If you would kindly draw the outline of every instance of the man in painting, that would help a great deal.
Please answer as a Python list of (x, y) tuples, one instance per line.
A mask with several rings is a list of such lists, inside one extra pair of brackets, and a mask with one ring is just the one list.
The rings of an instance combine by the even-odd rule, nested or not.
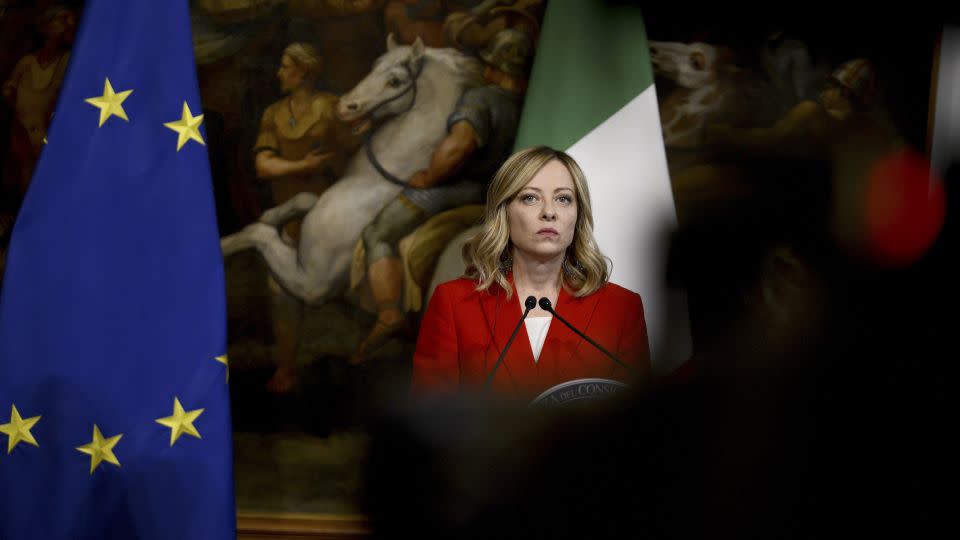
[[(268, 107), (263, 114), (259, 133), (253, 150), (257, 176), (270, 184), (274, 204), (279, 205), (301, 192), (322, 193), (339, 177), (349, 153), (359, 142), (349, 129), (336, 118), (337, 96), (314, 88), (322, 70), (322, 58), (313, 46), (303, 43), (293, 43), (284, 50), (277, 76), (285, 96)], [(268, 281), (273, 301), (272, 309), (278, 369), (267, 385), (271, 391), (282, 393), (291, 389), (295, 380), (297, 351), (303, 312), (302, 303), (281, 289), (272, 276)], [(294, 246), (299, 240), (300, 220), (286, 223), (282, 232), (283, 239)]]
[(351, 364), (363, 363), (366, 355), (404, 327), (405, 319), (401, 305), (404, 272), (398, 249), (399, 241), (434, 215), (452, 208), (482, 202), (488, 181), (511, 150), (519, 119), (520, 106), (533, 49), (531, 39), (522, 32), (507, 28), (496, 35), (480, 55), (485, 64), (484, 75), (487, 84), (467, 91), (461, 97), (456, 109), (448, 119), (448, 135), (434, 151), (428, 168), (417, 172), (410, 178), (405, 189), (392, 201), (386, 205), (362, 233), (366, 262), (366, 276), (378, 313), (376, 322), (349, 360)]
[(708, 124), (704, 131), (704, 143), (717, 149), (740, 153), (751, 153), (762, 156), (787, 155), (796, 157), (825, 156), (828, 150), (841, 134), (852, 128), (862, 131), (861, 127), (885, 135), (891, 134), (874, 114), (876, 79), (874, 67), (868, 59), (858, 58), (842, 64), (831, 74), (816, 100), (805, 100), (796, 105), (770, 127), (741, 129), (721, 124)]
[[(704, 133), (705, 143), (717, 152), (717, 156), (729, 162), (744, 158), (754, 159), (789, 158), (819, 159), (831, 161), (833, 172), (833, 196), (837, 203), (833, 218), (837, 239), (850, 250), (863, 243), (865, 231), (862, 226), (863, 204), (871, 169), (880, 158), (904, 147), (905, 140), (887, 114), (877, 103), (877, 76), (873, 64), (865, 58), (856, 58), (842, 64), (833, 71), (816, 100), (807, 100), (796, 105), (770, 127), (736, 128), (719, 124), (707, 125)], [(725, 178), (715, 175), (705, 175), (716, 185), (722, 184)], [(758, 187), (754, 181), (748, 189), (754, 190)]]
[(452, 10), (443, 21), (443, 30), (450, 45), (464, 51), (476, 53), (484, 47), (494, 35), (507, 28), (523, 31), (535, 40), (540, 30), (540, 22), (543, 18), (545, 5), (543, 0), (481, 0), (468, 9)]

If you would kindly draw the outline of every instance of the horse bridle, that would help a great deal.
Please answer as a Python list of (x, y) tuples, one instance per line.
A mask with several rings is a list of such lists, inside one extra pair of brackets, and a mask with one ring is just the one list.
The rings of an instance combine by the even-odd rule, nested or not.
[[(396, 116), (407, 112), (414, 107), (417, 97), (417, 82), (419, 77), (422, 72), (422, 63), (420, 64), (419, 69), (415, 70), (411, 67), (410, 62), (405, 62), (403, 66), (412, 81), (403, 91), (392, 97), (380, 103), (372, 109), (368, 114), (372, 117), (376, 111), (382, 107), (399, 99), (412, 91), (413, 96), (409, 107), (395, 115)], [(368, 159), (379, 174), (392, 183), (402, 186), (406, 186), (406, 182), (386, 170), (374, 154), (371, 143), (373, 135), (379, 130), (379, 126), (369, 132), (364, 138), (364, 149)]]

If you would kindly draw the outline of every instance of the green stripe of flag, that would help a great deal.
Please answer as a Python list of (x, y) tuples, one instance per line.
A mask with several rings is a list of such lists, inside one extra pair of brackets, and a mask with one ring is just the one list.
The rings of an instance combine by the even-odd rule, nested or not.
[(654, 83), (644, 25), (639, 8), (603, 0), (552, 0), (547, 7), (516, 142), (517, 149), (539, 144), (544, 144), (560, 149), (568, 148)]

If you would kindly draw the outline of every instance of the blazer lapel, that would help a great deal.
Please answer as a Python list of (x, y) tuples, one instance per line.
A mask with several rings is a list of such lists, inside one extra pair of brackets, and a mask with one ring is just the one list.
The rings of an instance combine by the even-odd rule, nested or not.
[[(583, 368), (577, 358), (584, 355), (578, 354), (582, 347), (593, 347), (555, 317), (550, 326), (540, 357), (539, 368), (542, 373), (553, 373), (554, 380), (558, 383), (576, 378)], [(573, 296), (562, 286), (554, 309), (563, 318), (582, 332), (589, 335), (588, 329), (598, 303), (599, 294), (593, 294), (580, 298)]]
[[(486, 377), (493, 369), (500, 355), (506, 346), (511, 334), (521, 318), (523, 311), (515, 294), (508, 299), (503, 289), (494, 285), (488, 294), (479, 294), (481, 306), (485, 321), (493, 338), (493, 342), (486, 349), (484, 360)], [(494, 378), (496, 380), (503, 380), (503, 376), (510, 381), (516, 391), (524, 387), (524, 381), (532, 381), (536, 375), (536, 367), (533, 363), (532, 352), (525, 327), (520, 327)]]

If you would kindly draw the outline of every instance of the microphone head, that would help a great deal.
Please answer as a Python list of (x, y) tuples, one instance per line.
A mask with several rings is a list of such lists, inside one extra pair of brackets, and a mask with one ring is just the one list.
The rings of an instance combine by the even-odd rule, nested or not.
[(539, 301), (539, 306), (546, 311), (551, 312), (552, 312), (552, 306), (550, 300), (546, 297), (541, 297)]
[(528, 296), (525, 301), (524, 306), (529, 310), (535, 308), (537, 304), (537, 299), (533, 296)]

